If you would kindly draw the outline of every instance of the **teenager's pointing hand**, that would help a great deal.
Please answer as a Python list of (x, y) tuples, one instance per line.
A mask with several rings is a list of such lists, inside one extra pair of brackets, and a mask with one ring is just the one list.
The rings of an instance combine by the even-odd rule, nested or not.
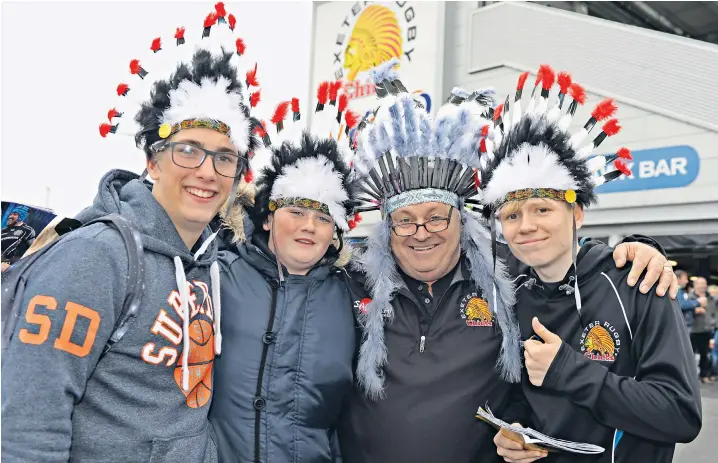
[(561, 347), (562, 341), (560, 337), (550, 331), (540, 323), (537, 317), (533, 317), (532, 326), (534, 332), (544, 341), (543, 343), (535, 340), (527, 340), (524, 344), (524, 350), (525, 364), (531, 384), (538, 386), (542, 385), (547, 372), (556, 355)]

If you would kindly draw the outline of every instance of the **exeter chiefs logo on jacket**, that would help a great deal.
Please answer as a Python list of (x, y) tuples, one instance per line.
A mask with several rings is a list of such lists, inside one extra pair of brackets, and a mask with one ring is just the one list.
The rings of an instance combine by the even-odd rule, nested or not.
[(593, 321), (584, 330), (581, 337), (581, 350), (585, 357), (595, 361), (614, 362), (620, 350), (621, 341), (618, 332), (614, 326), (608, 322)]
[(493, 317), (488, 306), (487, 301), (479, 297), (478, 293), (474, 292), (465, 296), (460, 303), (460, 315), (465, 321), (467, 326), (474, 327), (489, 327), (493, 326)]

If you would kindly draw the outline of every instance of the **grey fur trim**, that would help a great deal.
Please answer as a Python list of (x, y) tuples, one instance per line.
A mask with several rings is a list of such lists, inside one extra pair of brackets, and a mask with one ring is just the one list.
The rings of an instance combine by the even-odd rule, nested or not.
[(245, 219), (247, 218), (246, 208), (254, 203), (255, 190), (253, 184), (248, 184), (243, 181), (238, 189), (233, 206), (229, 209), (229, 213), (227, 213), (226, 203), (220, 210), (220, 215), (223, 226), (230, 228), (233, 233), (233, 243), (244, 242), (251, 233), (247, 231), (248, 225), (251, 226)]
[[(479, 216), (461, 207), (460, 211), (462, 222), (461, 247), (467, 258), (473, 283), (480, 288), (488, 300), (488, 304), (495, 316), (503, 335), (501, 351), (497, 360), (497, 366), (503, 379), (509, 382), (516, 383), (520, 381), (522, 365), (520, 355), (520, 329), (513, 310), (515, 303), (514, 286), (509, 277), (503, 261), (497, 258), (496, 265), (496, 275), (492, 276), (493, 261), (490, 238), (486, 233), (486, 227)], [(498, 293), (494, 299), (494, 290)]]
[(376, 225), (372, 234), (368, 237), (366, 250), (356, 258), (355, 266), (366, 275), (366, 280), (373, 301), (366, 307), (366, 313), (359, 313), (359, 321), (364, 328), (363, 338), (361, 344), (356, 372), (359, 384), (369, 399), (376, 400), (384, 397), (384, 377), (383, 367), (387, 360), (387, 350), (384, 337), (384, 318), (391, 322), (394, 315), (391, 302), (399, 287), (401, 281), (391, 249), (390, 242), (391, 227), (387, 220), (383, 220)]

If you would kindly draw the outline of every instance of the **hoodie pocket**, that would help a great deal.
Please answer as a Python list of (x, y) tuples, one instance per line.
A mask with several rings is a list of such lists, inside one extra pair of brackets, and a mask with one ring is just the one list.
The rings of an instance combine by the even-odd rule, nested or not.
[(218, 461), (216, 445), (211, 435), (211, 426), (207, 420), (204, 426), (200, 432), (190, 435), (159, 439), (153, 439), (149, 463), (175, 463), (180, 461), (191, 463), (217, 463)]

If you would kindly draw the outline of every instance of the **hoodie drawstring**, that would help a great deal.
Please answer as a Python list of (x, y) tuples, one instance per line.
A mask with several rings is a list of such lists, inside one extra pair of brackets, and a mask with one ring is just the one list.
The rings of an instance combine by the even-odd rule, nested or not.
[[(176, 273), (176, 281), (180, 295), (181, 307), (180, 307), (183, 318), (182, 387), (184, 391), (189, 391), (189, 375), (188, 360), (191, 342), (189, 337), (190, 313), (188, 301), (189, 300), (188, 287), (183, 265), (179, 256), (175, 256), (174, 261)], [(212, 296), (214, 307), (215, 355), (221, 354), (221, 341), (220, 320), (221, 314), (220, 285), (219, 264), (215, 261), (210, 265), (210, 280)], [(194, 256), (195, 261), (208, 249), (211, 243), (217, 237), (217, 232), (210, 235), (202, 244)]]
[(580, 313), (582, 307), (581, 300), (578, 283), (577, 253), (578, 250), (577, 247), (576, 224), (575, 215), (573, 215), (573, 232), (572, 253), (572, 257), (574, 268), (575, 273), (574, 292), (575, 299), (578, 312)]
[(174, 260), (176, 272), (176, 280), (180, 297), (181, 305), (181, 311), (183, 314), (183, 347), (182, 360), (183, 364), (182, 369), (182, 387), (184, 391), (189, 391), (189, 378), (188, 359), (190, 347), (189, 330), (189, 322), (190, 316), (188, 302), (188, 292), (186, 276), (182, 262), (179, 256), (175, 256)]
[(221, 348), (222, 338), (220, 326), (221, 320), (221, 301), (219, 265), (216, 261), (211, 264), (210, 269), (212, 298), (214, 302), (214, 308), (215, 354), (217, 355), (221, 354)]

